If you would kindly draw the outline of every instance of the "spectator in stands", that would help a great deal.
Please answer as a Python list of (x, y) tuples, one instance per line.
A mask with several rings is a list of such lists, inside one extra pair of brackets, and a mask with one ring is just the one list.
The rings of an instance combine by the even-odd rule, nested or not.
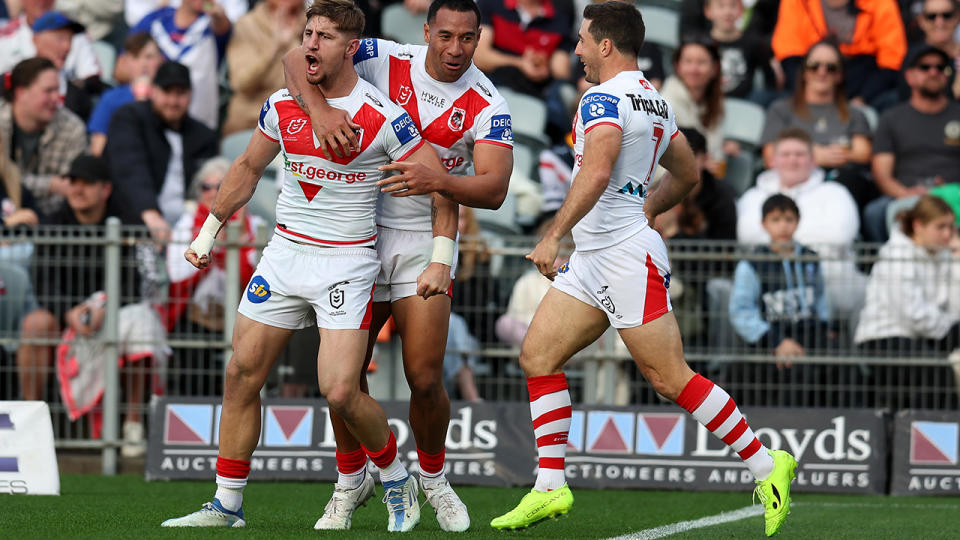
[(21, 185), (20, 173), (17, 167), (13, 165), (9, 158), (9, 152), (0, 151), (0, 220), (0, 228), (12, 228), (23, 225), (31, 226), (38, 224), (39, 218), (35, 208), (35, 202), (31, 192)]
[(568, 135), (563, 142), (541, 151), (539, 158), (538, 169), (543, 198), (538, 225), (544, 220), (552, 218), (561, 206), (571, 186), (573, 171), (574, 157), (572, 136)]
[(571, 81), (572, 69), (571, 53), (574, 48), (573, 9), (571, 0), (479, 0), (478, 5), (481, 12), (481, 31), (474, 58), (476, 66), (484, 71), (498, 88), (506, 88), (545, 99), (549, 112), (548, 120), (553, 130), (569, 130), (570, 116), (561, 97), (560, 86)]
[[(957, 29), (960, 24), (960, 10), (954, 0), (925, 0), (922, 4), (922, 11), (916, 19), (923, 36), (922, 42), (911, 43), (910, 52), (916, 47), (926, 45), (937, 47), (945, 51), (952, 59), (951, 66), (954, 70), (952, 81), (957, 82), (956, 72), (960, 64), (960, 44), (957, 40)], [(955, 84), (952, 89), (954, 97), (960, 97), (960, 89)]]
[[(725, 96), (752, 100), (766, 106), (782, 87), (784, 83), (782, 69), (779, 63), (774, 57), (769, 45), (769, 41), (758, 35), (746, 33), (739, 28), (738, 23), (744, 13), (743, 0), (706, 0), (704, 7), (704, 14), (711, 24), (710, 35), (718, 47), (721, 57), (722, 79), (722, 90)], [(754, 88), (754, 78), (758, 71), (763, 72), (766, 91)]]
[(457, 399), (470, 402), (482, 402), (474, 378), (473, 371), (478, 361), (476, 352), (481, 348), (477, 340), (471, 333), (464, 318), (455, 313), (451, 312), (449, 322), (446, 349), (443, 361), (443, 373), (444, 385), (450, 395)]
[[(769, 43), (772, 34), (776, 23), (780, 0), (756, 0), (744, 2), (746, 9), (741, 21), (747, 21), (744, 30), (745, 34), (757, 36)], [(679, 36), (705, 36), (711, 32), (711, 21), (706, 17), (705, 8), (706, 0), (682, 0)]]
[(110, 121), (116, 109), (133, 101), (142, 101), (149, 98), (152, 80), (163, 61), (163, 57), (152, 37), (144, 32), (130, 34), (124, 42), (124, 52), (126, 69), (132, 83), (119, 85), (103, 94), (92, 114), (87, 127), (90, 137), (90, 151), (93, 155), (100, 156), (105, 148)]
[[(134, 26), (150, 13), (154, 11), (168, 6), (175, 8), (181, 6), (182, 0), (124, 0), (124, 6), (123, 11), (126, 24), (130, 27)], [(236, 23), (248, 10), (251, 6), (260, 0), (223, 0), (219, 2), (223, 7), (226, 16), (232, 23)]]
[(226, 50), (226, 56), (231, 87), (233, 91), (222, 131), (226, 135), (256, 127), (260, 106), (276, 89), (284, 86), (282, 56), (290, 49), (300, 44), (304, 23), (302, 0), (267, 0), (258, 4), (237, 22)]
[[(61, 12), (84, 25), (89, 39), (93, 41), (102, 40), (113, 41), (112, 36), (116, 36), (117, 25), (121, 22), (123, 14), (123, 0), (56, 0), (56, 9)], [(125, 29), (124, 25), (120, 25), (120, 29)]]
[(824, 0), (820, 2), (805, 0), (781, 0), (778, 18), (772, 40), (773, 51), (784, 67), (788, 88), (792, 88), (802, 66), (802, 56), (816, 43), (825, 39), (836, 41), (845, 59), (847, 96), (857, 104), (869, 104), (881, 111), (896, 98), (894, 90), (897, 76), (907, 49), (904, 27), (896, 0)]
[(212, 129), (217, 129), (219, 117), (219, 68), (230, 36), (231, 24), (221, 4), (210, 0), (183, 0), (178, 8), (162, 7), (148, 14), (131, 29), (131, 33), (148, 31), (158, 45), (166, 59), (178, 62), (188, 67), (194, 91), (189, 110), (191, 116)]
[(879, 259), (872, 268), (867, 291), (866, 301), (855, 336), (855, 343), (872, 353), (895, 354), (923, 351), (938, 351), (945, 356), (960, 345), (960, 242), (957, 238), (954, 212), (941, 198), (926, 195), (921, 197), (915, 206), (902, 214), (889, 239), (880, 250)]
[[(170, 283), (168, 304), (165, 308), (165, 327), (171, 332), (186, 311), (192, 332), (223, 332), (223, 315), (226, 309), (224, 292), (226, 284), (225, 258), (226, 250), (222, 245), (215, 246), (210, 256), (211, 264), (199, 270), (184, 259), (183, 254), (208, 216), (219, 187), (231, 164), (229, 160), (222, 157), (216, 157), (207, 161), (200, 167), (192, 184), (190, 198), (196, 210), (185, 212), (173, 227), (170, 245), (166, 251), (166, 267)], [(242, 208), (229, 219), (242, 224), (241, 242), (251, 244), (240, 249), (240, 286), (244, 288), (252, 276), (258, 257), (256, 248), (252, 245), (256, 239), (257, 228), (263, 223), (262, 219), (247, 212), (246, 206)], [(219, 238), (224, 238), (227, 232), (225, 227)]]
[(886, 241), (888, 234), (886, 223), (887, 206), (895, 199), (913, 195), (923, 195), (936, 185), (960, 182), (960, 105), (949, 99), (946, 92), (948, 81), (946, 71), (950, 69), (951, 59), (943, 50), (931, 46), (915, 49), (907, 62), (906, 78), (911, 90), (910, 100), (886, 111), (881, 117), (874, 141), (874, 153), (872, 164), (874, 179), (883, 196), (868, 204), (864, 211), (864, 229), (867, 240), (878, 242)]
[(0, 101), (0, 148), (11, 160), (23, 186), (31, 192), (41, 217), (58, 209), (69, 187), (69, 182), (65, 176), (73, 158), (80, 154), (87, 145), (83, 122), (71, 112), (59, 106), (57, 71), (50, 59), (36, 57), (16, 64), (7, 82), (6, 101)]
[(473, 209), (466, 206), (460, 206), (458, 230), (460, 236), (455, 280), (452, 285), (453, 310), (459, 313), (464, 317), (471, 332), (482, 343), (488, 343), (495, 340), (495, 321), (502, 309), (500, 302), (500, 287), (491, 270), (491, 253)]
[(110, 124), (105, 152), (119, 199), (124, 204), (125, 220), (136, 223), (144, 222), (158, 240), (168, 237), (171, 224), (176, 223), (184, 213), (185, 194), (190, 192), (190, 183), (203, 160), (215, 156), (218, 150), (218, 141), (214, 132), (187, 114), (191, 93), (191, 79), (188, 67), (176, 62), (165, 62), (157, 71), (149, 100), (127, 104), (116, 111)]
[(800, 218), (800, 210), (790, 197), (778, 193), (769, 197), (762, 205), (762, 226), (770, 238), (770, 243), (756, 247), (753, 257), (742, 260), (737, 265), (729, 308), (732, 325), (739, 336), (746, 342), (772, 352), (779, 360), (805, 356), (810, 349), (824, 346), (828, 329), (828, 312), (822, 270), (816, 252), (793, 240)]
[[(39, 55), (38, 47), (34, 39), (35, 26), (46, 30), (50, 28), (80, 30), (73, 33), (66, 56), (61, 65), (54, 54), (49, 55), (61, 72), (60, 89), (62, 95), (67, 96), (67, 81), (73, 81), (78, 84), (79, 88), (90, 93), (97, 94), (103, 89), (99, 80), (101, 69), (91, 42), (81, 26), (61, 14), (50, 14), (54, 0), (23, 0), (23, 13), (0, 28), (0, 51), (4, 51), (0, 58), (0, 73), (9, 72), (18, 62)], [(44, 14), (48, 16), (40, 21)]]
[(844, 62), (839, 50), (834, 44), (824, 41), (813, 45), (803, 59), (802, 70), (792, 95), (776, 101), (768, 108), (762, 136), (764, 161), (768, 167), (772, 164), (774, 140), (780, 132), (789, 127), (802, 128), (812, 136), (814, 145), (814, 163), (825, 170), (830, 178), (835, 178), (847, 187), (861, 208), (878, 195), (877, 190), (866, 174), (872, 151), (870, 126), (863, 112), (849, 103), (844, 92)]
[(720, 58), (719, 51), (713, 43), (705, 40), (686, 41), (673, 53), (674, 75), (668, 76), (660, 92), (675, 110), (677, 126), (695, 128), (707, 138), (708, 168), (716, 177), (723, 177), (725, 173), (726, 154), (735, 154), (739, 152), (739, 146), (733, 141), (724, 142), (723, 129), (723, 99)]
[(801, 128), (788, 128), (779, 134), (774, 144), (773, 167), (759, 175), (755, 186), (744, 193), (737, 203), (737, 240), (742, 244), (769, 244), (770, 238), (762, 223), (762, 205), (772, 194), (781, 193), (790, 196), (799, 208), (799, 222), (794, 240), (816, 250), (824, 258), (822, 266), (833, 315), (837, 318), (853, 317), (862, 306), (865, 277), (856, 270), (852, 259), (851, 246), (859, 231), (859, 213), (852, 197), (846, 188), (838, 183), (825, 181), (824, 171), (813, 163), (813, 143), (809, 134)]

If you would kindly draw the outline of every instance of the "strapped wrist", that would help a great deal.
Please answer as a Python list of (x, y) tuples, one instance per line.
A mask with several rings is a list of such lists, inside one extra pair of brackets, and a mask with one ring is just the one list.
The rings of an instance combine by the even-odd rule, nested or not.
[(433, 250), (430, 263), (435, 262), (447, 265), (453, 267), (454, 256), (456, 245), (456, 241), (444, 236), (435, 236), (433, 239)]

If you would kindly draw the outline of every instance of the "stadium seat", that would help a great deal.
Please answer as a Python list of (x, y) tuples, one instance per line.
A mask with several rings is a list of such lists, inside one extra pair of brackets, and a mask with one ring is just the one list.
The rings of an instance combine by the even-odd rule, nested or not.
[(871, 131), (875, 131), (877, 127), (878, 123), (878, 115), (877, 111), (868, 105), (854, 105), (853, 107), (861, 111), (865, 115)]
[(741, 195), (748, 189), (753, 186), (755, 178), (756, 158), (752, 152), (744, 151), (736, 156), (727, 156), (727, 162), (726, 173), (724, 179), (734, 190), (737, 197)]
[(538, 154), (540, 153), (530, 146), (521, 142), (517, 142), (514, 147), (513, 154), (513, 168), (514, 174), (519, 174), (534, 181), (538, 181), (537, 166), (538, 168)]
[(501, 207), (497, 210), (478, 208), (474, 210), (478, 222), (483, 230), (506, 235), (520, 234), (520, 230), (517, 224), (517, 201), (513, 194), (508, 193)]
[(677, 48), (679, 44), (679, 28), (680, 14), (675, 10), (657, 6), (644, 6), (640, 8), (645, 28), (645, 40), (659, 45), (665, 49), (669, 49), (671, 52)]
[(512, 119), (512, 127), (515, 138), (526, 139), (546, 145), (548, 141), (545, 132), (547, 117), (547, 111), (546, 104), (538, 98), (504, 88), (499, 90), (507, 102)]
[(916, 205), (920, 198), (919, 194), (892, 200), (887, 207), (886, 212), (886, 223), (888, 231), (892, 231), (895, 226), (897, 215), (911, 209)]
[(748, 145), (753, 149), (759, 148), (765, 119), (765, 111), (761, 106), (746, 100), (734, 98), (725, 98), (724, 103), (724, 121), (723, 130), (725, 138), (732, 139)]
[(411, 13), (402, 2), (392, 4), (383, 9), (381, 16), (381, 31), (385, 38), (394, 40), (400, 43), (424, 44), (423, 26), (426, 21), (426, 13), (418, 14)]
[(253, 134), (254, 130), (247, 130), (234, 133), (225, 137), (221, 141), (221, 155), (232, 161), (241, 155), (246, 148)]
[(114, 84), (113, 74), (117, 56), (117, 51), (113, 45), (104, 41), (93, 41), (92, 46), (98, 62), (101, 68), (101, 80), (105, 83), (110, 84)]

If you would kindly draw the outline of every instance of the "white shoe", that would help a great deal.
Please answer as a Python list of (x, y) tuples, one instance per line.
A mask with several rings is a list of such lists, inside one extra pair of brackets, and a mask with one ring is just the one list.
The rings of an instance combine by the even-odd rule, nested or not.
[(421, 476), (421, 486), (428, 501), (435, 511), (438, 523), (443, 531), (452, 532), (462, 532), (467, 530), (471, 524), (467, 508), (452, 488), (445, 477), (429, 483), (430, 487)]
[(418, 499), (418, 490), (417, 483), (413, 476), (408, 474), (404, 480), (384, 482), (385, 495), (382, 501), (386, 504), (388, 512), (388, 522), (387, 531), (392, 532), (406, 532), (412, 530), (418, 523), (420, 519), (420, 509)]
[(366, 473), (360, 487), (349, 489), (345, 488), (336, 483), (334, 491), (324, 510), (324, 514), (319, 518), (314, 527), (315, 530), (350, 530), (352, 522), (352, 516), (357, 508), (364, 505), (374, 494), (374, 481), (371, 475)]
[(145, 452), (144, 437), (144, 427), (142, 423), (138, 422), (132, 422), (128, 421), (123, 423), (123, 444), (121, 447), (121, 456), (127, 458), (133, 458), (142, 456)]
[(168, 519), (161, 524), (162, 527), (244, 527), (245, 523), (242, 508), (234, 512), (226, 510), (216, 498), (211, 502), (205, 503), (200, 510), (179, 518)]

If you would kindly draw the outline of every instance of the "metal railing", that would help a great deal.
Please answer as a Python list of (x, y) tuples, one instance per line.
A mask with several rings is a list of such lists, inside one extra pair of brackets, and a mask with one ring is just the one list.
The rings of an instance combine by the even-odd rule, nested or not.
[[(231, 225), (219, 264), (223, 271), (222, 282), (206, 293), (208, 311), (202, 310), (193, 288), (186, 293), (170, 287), (164, 252), (142, 228), (123, 227), (113, 219), (106, 227), (38, 228), (28, 233), (7, 231), (0, 239), (0, 276), (5, 281), (0, 296), (0, 400), (23, 398), (25, 366), (31, 364), (43, 400), (51, 404), (58, 447), (102, 449), (104, 473), (116, 471), (117, 450), (124, 447), (120, 418), (149, 422), (148, 396), (155, 381), (170, 395), (221, 395), (223, 368), (229, 360), (232, 328), (241, 291), (241, 249), (264, 247), (269, 231), (261, 231), (254, 245), (240, 242), (240, 229)], [(739, 260), (770, 260), (734, 243), (670, 241), (671, 270), (670, 289), (674, 311), (684, 336), (685, 353), (694, 368), (722, 384), (740, 405), (957, 409), (956, 371), (960, 362), (951, 352), (916, 348), (890, 355), (865, 350), (852, 343), (869, 268), (876, 260), (877, 245), (858, 245), (849, 250), (821, 249), (827, 292), (833, 306), (823, 326), (805, 342), (805, 355), (785, 361), (774, 356), (772, 347), (747, 344), (732, 328), (728, 306), (734, 268)], [(469, 358), (479, 396), (486, 400), (526, 400), (526, 384), (516, 361), (519, 343), (504, 341), (497, 331), (518, 282), (546, 291), (544, 283), (523, 275), (535, 271), (524, 256), (532, 249), (534, 238), (486, 235), (472, 264), (463, 255), (478, 244), (469, 238), (461, 238), (461, 259), (453, 297), (453, 312), (464, 318), (477, 346), (448, 346), (448, 357)], [(101, 272), (106, 299), (103, 326), (88, 341), (102, 346), (103, 398), (92, 414), (72, 422), (62, 386), (73, 350), (62, 340), (63, 318), (71, 307), (84, 303), (95, 290)], [(567, 370), (575, 402), (615, 404), (666, 404), (631, 366), (631, 358), (614, 330), (573, 358)], [(265, 395), (292, 397), (316, 396), (316, 332), (307, 330), (293, 340), (268, 381)], [(399, 373), (399, 349), (393, 340), (378, 347), (375, 358), (380, 369), (371, 376), (375, 397), (403, 398), (405, 385)], [(162, 343), (138, 341), (125, 334), (124, 307), (142, 303), (156, 307), (158, 320), (170, 320)], [(21, 326), (28, 314), (40, 307), (54, 312), (58, 329), (44, 336), (26, 336)], [(160, 370), (158, 363), (133, 362), (130, 347), (140, 345), (162, 346), (170, 353)], [(22, 357), (38, 347), (56, 347), (46, 362)], [(177, 318), (164, 309), (177, 304), (184, 308)], [(184, 245), (170, 246), (173, 258), (180, 257)], [(122, 368), (117, 365), (121, 356), (129, 361)]]

